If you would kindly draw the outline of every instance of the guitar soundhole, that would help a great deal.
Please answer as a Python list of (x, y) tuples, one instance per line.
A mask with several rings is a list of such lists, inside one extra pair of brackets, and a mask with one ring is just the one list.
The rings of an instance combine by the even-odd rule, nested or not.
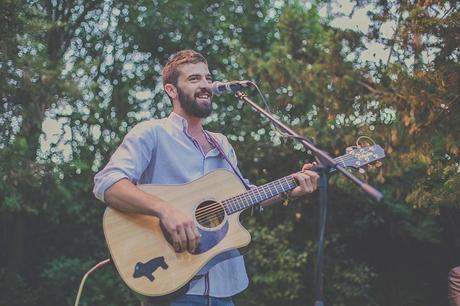
[(198, 223), (202, 226), (208, 228), (213, 228), (219, 226), (223, 221), (225, 217), (225, 210), (221, 203), (219, 203), (212, 201), (205, 201), (198, 206), (195, 212), (195, 217)]

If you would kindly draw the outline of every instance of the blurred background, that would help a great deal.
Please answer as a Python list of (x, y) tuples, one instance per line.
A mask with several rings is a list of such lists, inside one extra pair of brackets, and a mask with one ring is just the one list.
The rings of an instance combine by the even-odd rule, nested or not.
[[(73, 305), (81, 277), (90, 267), (109, 256), (100, 224), (105, 206), (92, 196), (92, 177), (107, 161), (128, 130), (142, 120), (167, 117), (172, 107), (162, 91), (161, 70), (170, 54), (188, 47), (206, 55), (215, 80), (249, 79), (259, 84), (274, 113), (301, 134), (311, 138), (333, 156), (339, 156), (362, 135), (369, 136), (385, 149), (387, 156), (381, 167), (354, 173), (384, 192), (385, 202), (374, 203), (338, 174), (331, 179), (325, 265), (325, 299), (327, 305), (447, 305), (447, 272), (460, 262), (460, 4), (456, 1), (428, 0), (284, 1), (262, 0), (229, 1), (97, 0), (0, 0), (0, 305)], [(236, 298), (237, 305), (312, 305), (318, 210), (317, 195), (312, 195), (286, 206), (278, 205), (244, 221), (255, 241), (246, 258), (251, 286)], [(301, 146), (278, 135), (268, 122), (230, 95), (214, 98), (214, 112), (206, 122), (206, 128), (226, 134), (236, 150), (242, 172), (257, 185), (295, 172), (303, 162), (313, 160)], [(137, 298), (124, 284), (111, 264), (89, 276), (79, 305), (138, 305)], [(255, 91), (248, 91), (249, 96), (260, 102)]]

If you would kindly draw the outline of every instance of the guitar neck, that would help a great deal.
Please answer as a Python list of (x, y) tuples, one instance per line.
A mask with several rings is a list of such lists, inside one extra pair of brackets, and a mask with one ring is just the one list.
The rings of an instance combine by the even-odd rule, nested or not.
[[(280, 194), (291, 190), (298, 186), (297, 181), (290, 175), (260, 186), (256, 187), (244, 193), (223, 201), (222, 202), (228, 215), (232, 214), (243, 210)], [(346, 153), (345, 155), (335, 158), (334, 161), (341, 164), (346, 167), (351, 155)], [(336, 170), (333, 168), (328, 171), (332, 172)]]
[(279, 179), (260, 186), (254, 188), (244, 193), (228, 199), (223, 201), (222, 202), (228, 215), (238, 212), (257, 204), (280, 194), (291, 190), (298, 186), (297, 181), (290, 175)]

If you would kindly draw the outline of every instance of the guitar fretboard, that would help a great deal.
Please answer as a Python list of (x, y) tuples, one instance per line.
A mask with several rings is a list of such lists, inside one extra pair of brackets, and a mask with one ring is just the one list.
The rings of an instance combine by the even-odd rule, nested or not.
[[(232, 214), (250, 207), (280, 194), (291, 190), (298, 186), (297, 181), (290, 175), (252, 189), (244, 193), (223, 201), (222, 202), (228, 215)], [(347, 154), (333, 159), (335, 162), (347, 167), (347, 163), (353, 155)], [(332, 171), (336, 169), (332, 169)]]
[(232, 214), (245, 209), (259, 203), (271, 198), (284, 192), (286, 192), (294, 188), (298, 185), (297, 181), (290, 175), (280, 179), (270, 182), (252, 189), (244, 193), (228, 199), (222, 202), (228, 215)]

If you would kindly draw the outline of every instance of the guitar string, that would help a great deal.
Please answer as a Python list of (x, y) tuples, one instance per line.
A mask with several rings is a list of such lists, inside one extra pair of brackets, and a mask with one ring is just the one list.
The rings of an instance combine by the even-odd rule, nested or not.
[[(271, 197), (280, 194), (280, 193), (296, 187), (291, 185), (293, 183), (296, 185), (295, 181), (292, 176), (288, 176), (283, 178), (267, 184), (261, 186), (255, 190), (248, 191), (248, 192), (231, 198), (224, 201), (222, 203), (216, 202), (199, 209), (196, 211), (201, 210), (196, 214), (198, 222), (204, 220), (217, 211), (222, 211), (228, 212), (230, 210), (231, 214), (235, 208), (235, 201), (237, 206), (237, 211), (248, 207), (256, 203), (263, 201), (258, 199), (258, 197), (262, 198), (264, 197), (267, 199)], [(251, 200), (256, 200), (254, 201), (249, 201), (247, 206), (243, 204), (243, 207), (239, 207), (238, 201), (234, 200), (239, 197), (246, 198), (251, 197)], [(272, 191), (276, 181), (279, 183), (283, 191), (279, 192), (277, 187), (275, 185), (276, 190), (277, 190), (273, 196), (271, 189)], [(284, 179), (286, 181), (283, 185), (280, 181)], [(267, 191), (270, 191), (270, 196), (267, 196)], [(262, 194), (262, 190), (263, 192), (265, 195)], [(223, 209), (221, 210), (221, 206)]]
[[(241, 198), (246, 199), (249, 197), (255, 198), (257, 200), (258, 197), (263, 198), (269, 198), (277, 195), (287, 190), (283, 189), (280, 193), (277, 189), (275, 183), (283, 179), (288, 180), (288, 186), (281, 185), (282, 188), (287, 187), (289, 188), (290, 183), (295, 182), (291, 175), (258, 187), (245, 193), (236, 196), (223, 201), (228, 203), (217, 203), (210, 204), (202, 208), (198, 208), (196, 215), (200, 216), (209, 211), (214, 209), (221, 204), (225, 207), (226, 206), (233, 204), (237, 198)], [(270, 191), (276, 189), (275, 195)], [(267, 196), (267, 195), (269, 191), (270, 195), (271, 196)], [(241, 202), (240, 200), (236, 202)]]
[[(272, 184), (269, 186), (261, 186), (256, 190), (222, 201), (222, 203), (218, 202), (213, 203), (206, 206), (197, 210), (196, 217), (198, 221), (207, 218), (211, 214), (215, 214), (216, 212), (223, 211), (227, 213), (233, 213), (233, 210), (240, 210), (262, 201), (278, 194), (282, 192), (278, 191), (278, 188)], [(287, 186), (282, 186), (282, 190), (286, 190), (291, 188), (290, 184), (285, 185)], [(272, 191), (275, 187), (277, 191), (273, 195)], [(242, 203), (241, 199), (246, 200), (247, 204)]]
[[(221, 203), (219, 202), (213, 203), (202, 208), (197, 209), (196, 217), (198, 222), (200, 221), (208, 219), (210, 215), (218, 213), (221, 214), (222, 211), (228, 212), (230, 210), (231, 214), (236, 207), (237, 212), (240, 208), (246, 208), (254, 204), (277, 195), (287, 190), (294, 188), (297, 184), (291, 175), (269, 183), (265, 185), (259, 186), (258, 188), (236, 196), (226, 200)], [(248, 200), (249, 197), (248, 206), (242, 203), (242, 207), (240, 207), (241, 200)], [(277, 188), (276, 184), (280, 184), (281, 192)], [(283, 180), (287, 181), (283, 184), (281, 181)], [(271, 191), (275, 189), (275, 195)], [(290, 185), (294, 182), (294, 186)], [(260, 196), (261, 200), (258, 199)]]
[[(236, 196), (226, 200), (222, 203), (214, 203), (201, 208), (196, 209), (196, 218), (200, 220), (207, 217), (208, 215), (212, 214), (221, 209), (221, 205), (227, 211), (229, 207), (233, 211), (235, 207), (234, 203), (237, 205), (237, 210), (240, 210), (239, 203), (243, 202), (234, 200), (247, 200), (248, 197), (251, 200), (255, 199), (257, 201), (249, 201), (249, 206), (242, 203), (243, 209), (250, 206), (255, 202), (256, 203), (260, 202), (273, 196), (275, 196), (285, 191), (290, 188), (294, 188), (296, 187), (289, 184), (295, 181), (291, 175), (258, 187), (253, 190), (247, 192)], [(276, 187), (276, 183), (280, 184), (282, 190), (280, 193)], [(287, 186), (284, 186), (281, 182), (283, 179), (287, 181)], [(276, 189), (275, 194), (271, 193), (273, 189)], [(258, 200), (259, 196), (262, 200)], [(267, 196), (269, 192), (271, 195)]]
[[(253, 200), (252, 198), (253, 202), (249, 202), (249, 205), (245, 205), (241, 208), (239, 204), (235, 205), (232, 205), (236, 203), (232, 202), (222, 203), (213, 203), (212, 205), (213, 207), (209, 209), (203, 214), (199, 216), (196, 218), (198, 222), (202, 224), (203, 223), (217, 217), (217, 218), (221, 218), (227, 213), (231, 214), (237, 211), (241, 210), (250, 206), (256, 203), (260, 202), (260, 200), (258, 199)], [(287, 189), (293, 188), (290, 186), (286, 186), (286, 190)]]
[(211, 215), (215, 213), (220, 211), (224, 211), (225, 209), (220, 202), (216, 202), (207, 206), (211, 206), (213, 207), (200, 212), (200, 214), (197, 214), (195, 215), (197, 220), (200, 220), (206, 218)]
[[(235, 198), (249, 198), (247, 208), (254, 203), (262, 201), (257, 198), (269, 198), (278, 194), (282, 192), (276, 191), (274, 195), (270, 190), (273, 190), (273, 186), (263, 186), (265, 185), (259, 187), (262, 191), (258, 190), (255, 190), (226, 200), (221, 203), (217, 202), (210, 204), (203, 208), (197, 209), (198, 213), (196, 214), (197, 220), (201, 220), (208, 217), (209, 215), (221, 211), (232, 212), (236, 207), (238, 211), (240, 208), (246, 208), (246, 204), (242, 207), (237, 203), (242, 201), (235, 201)], [(291, 188), (290, 184), (285, 185), (287, 186), (282, 186), (282, 191)], [(270, 196), (267, 196), (268, 192), (270, 193)], [(274, 185), (272, 181), (271, 185)], [(262, 192), (266, 195), (261, 194)]]
[[(232, 214), (235, 207), (234, 203), (238, 206), (236, 211), (240, 210), (238, 202), (242, 203), (240, 201), (236, 201), (236, 199), (240, 198), (240, 200), (247, 200), (248, 197), (256, 199), (256, 204), (264, 200), (257, 200), (258, 195), (262, 199), (265, 195), (266, 199), (275, 196), (281, 193), (276, 190), (276, 194), (272, 195), (273, 186), (276, 189), (275, 183), (280, 180), (289, 178), (289, 179), (293, 180), (292, 176), (288, 176), (283, 178), (264, 185), (258, 187), (253, 190), (247, 192), (233, 197), (220, 203), (214, 203), (202, 208), (198, 208), (196, 214), (197, 220), (199, 219), (206, 218), (213, 214), (216, 210), (218, 211), (222, 205), (225, 211), (227, 212), (227, 206), (231, 206)], [(335, 161), (343, 163), (343, 162), (348, 161), (355, 158), (353, 154), (349, 153), (339, 157), (335, 158)], [(241, 204), (243, 205), (242, 209), (244, 209), (254, 204), (254, 203), (249, 202), (249, 205)], [(266, 197), (267, 194), (266, 191), (270, 192), (270, 196)]]
[(225, 215), (224, 211), (219, 213), (214, 214), (198, 219), (200, 220), (196, 220), (200, 223), (199, 224), (203, 225), (209, 222), (210, 223), (217, 218), (218, 219), (224, 219)]

